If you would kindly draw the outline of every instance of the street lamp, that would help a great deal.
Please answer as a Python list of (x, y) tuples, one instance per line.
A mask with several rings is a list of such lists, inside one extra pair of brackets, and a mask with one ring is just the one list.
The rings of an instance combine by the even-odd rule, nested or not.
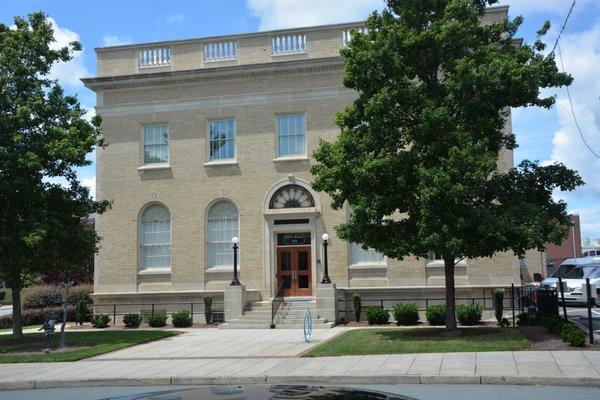
[(233, 277), (230, 286), (239, 286), (240, 284), (237, 273), (237, 259), (238, 245), (239, 241), (238, 237), (233, 237), (231, 241), (232, 241), (233, 245), (233, 266), (234, 268), (233, 273)]
[(328, 254), (327, 252), (328, 242), (330, 238), (328, 234), (324, 233), (322, 236), (324, 252), (324, 275), (321, 284), (328, 284), (332, 283), (330, 277), (329, 279), (328, 270)]

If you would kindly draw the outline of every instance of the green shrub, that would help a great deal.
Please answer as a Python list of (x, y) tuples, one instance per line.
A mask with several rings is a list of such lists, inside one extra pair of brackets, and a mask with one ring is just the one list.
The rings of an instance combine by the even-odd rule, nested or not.
[(464, 326), (470, 326), (479, 324), (481, 320), (483, 310), (482, 306), (478, 303), (474, 303), (472, 304), (462, 304), (457, 306), (456, 311), (457, 318), (460, 324)]
[(572, 327), (575, 329), (568, 329), (563, 337), (563, 340), (568, 343), (572, 346), (577, 347), (584, 347), (586, 344), (586, 336), (581, 330), (576, 327)]
[(495, 315), (496, 319), (500, 325), (501, 322), (503, 317), (504, 301), (504, 290), (502, 289), (494, 289), (493, 294), (493, 300)]
[(500, 327), (505, 328), (510, 326), (510, 323), (507, 318), (502, 318), (498, 324)]
[[(63, 296), (65, 295), (65, 289), (59, 285), (33, 285), (22, 290), (22, 305), (23, 309), (39, 309), (58, 306), (62, 305)], [(89, 305), (93, 303), (90, 295), (93, 291), (92, 285), (81, 285), (68, 288), (69, 292), (67, 296), (67, 304), (75, 306), (82, 300), (86, 301)]]
[(83, 324), (86, 320), (88, 313), (88, 303), (84, 300), (80, 300), (77, 304), (75, 312), (76, 312), (76, 316), (77, 322), (79, 325), (83, 325)]
[(93, 285), (80, 285), (69, 288), (69, 292), (67, 298), (67, 303), (75, 306), (81, 301), (85, 301), (89, 305), (93, 304), (93, 299), (92, 301), (91, 295), (93, 292)]
[(534, 325), (541, 325), (542, 321), (542, 319), (534, 312), (531, 313), (525, 312), (522, 313), (517, 315), (517, 325), (521, 326)]
[(367, 319), (369, 325), (385, 325), (389, 323), (389, 314), (388, 310), (382, 309), (378, 307), (370, 307), (366, 309), (365, 315)]
[(162, 327), (166, 326), (167, 316), (166, 314), (154, 314), (149, 317), (149, 321), (148, 322), (151, 327)]
[(93, 316), (92, 315), (91, 322), (93, 327), (96, 328), (102, 329), (107, 327), (110, 321), (110, 319), (109, 315), (105, 314), (97, 314)]
[(204, 312), (206, 324), (211, 324), (212, 322), (212, 308), (213, 296), (208, 294), (204, 296)]
[(560, 317), (552, 315), (545, 320), (544, 324), (550, 333), (552, 333), (558, 335), (560, 334), (564, 326), (567, 322), (566, 320)]
[(360, 320), (361, 310), (362, 306), (361, 305), (361, 296), (358, 294), (353, 294), (352, 298), (353, 300), (353, 313), (355, 322), (359, 322)]
[(427, 321), (431, 325), (445, 325), (446, 319), (446, 305), (433, 305), (428, 307), (425, 312)]
[[(63, 310), (62, 307), (47, 307), (49, 308), (37, 309), (30, 309), (22, 310), (21, 317), (22, 326), (35, 325), (42, 325), (47, 317), (54, 318), (57, 322), (62, 321)], [(0, 329), (8, 329), (12, 327), (12, 315), (0, 316)], [(75, 308), (72, 306), (67, 306), (67, 320), (70, 322), (77, 322)]]
[(172, 319), (172, 323), (174, 327), (188, 327), (192, 326), (193, 322), (193, 318), (190, 312), (186, 310), (183, 310), (172, 314), (171, 319)]
[(142, 317), (140, 314), (134, 313), (128, 313), (123, 316), (123, 322), (127, 328), (138, 328), (140, 325), (142, 321)]
[(414, 325), (418, 324), (419, 318), (418, 308), (417, 304), (411, 303), (413, 304), (398, 304), (394, 305), (393, 310), (394, 319), (398, 325)]

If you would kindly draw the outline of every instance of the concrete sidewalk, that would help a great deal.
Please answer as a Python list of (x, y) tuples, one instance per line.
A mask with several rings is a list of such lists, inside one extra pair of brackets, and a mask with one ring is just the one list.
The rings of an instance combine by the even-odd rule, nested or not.
[(0, 364), (0, 389), (11, 389), (121, 385), (181, 385), (250, 383), (376, 384), (427, 383), (572, 385), (581, 386), (600, 386), (600, 352), (572, 351), (542, 352), (523, 352), (450, 353), (356, 356), (309, 358), (268, 358), (264, 357), (140, 360), (91, 360), (68, 363)]

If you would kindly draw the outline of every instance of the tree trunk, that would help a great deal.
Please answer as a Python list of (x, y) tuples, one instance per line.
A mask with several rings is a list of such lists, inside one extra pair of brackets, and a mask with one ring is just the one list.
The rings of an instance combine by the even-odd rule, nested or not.
[(444, 260), (446, 299), (446, 328), (449, 330), (456, 330), (457, 326), (455, 316), (455, 279), (454, 275), (455, 267), (455, 257), (451, 256), (443, 255)]
[(23, 335), (22, 329), (21, 314), (21, 293), (22, 285), (19, 279), (15, 279), (11, 281), (12, 299), (13, 311), (12, 315), (13, 325), (13, 339), (22, 339)]

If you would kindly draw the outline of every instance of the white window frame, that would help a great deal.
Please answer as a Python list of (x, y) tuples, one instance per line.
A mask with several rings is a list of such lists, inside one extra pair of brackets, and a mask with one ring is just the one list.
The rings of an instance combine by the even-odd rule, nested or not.
[[(154, 166), (169, 165), (171, 157), (170, 154), (171, 145), (170, 130), (170, 126), (168, 122), (154, 122), (150, 123), (145, 123), (141, 124), (141, 134), (140, 132), (141, 140), (141, 166)], [(145, 148), (146, 150), (145, 129), (146, 127), (150, 127), (152, 126), (166, 126), (167, 130), (167, 143), (165, 144), (167, 147), (167, 157), (166, 161), (154, 162), (146, 162), (146, 155)]]
[[(206, 154), (207, 163), (211, 164), (226, 163), (238, 160), (237, 159), (237, 123), (236, 118), (232, 117), (221, 117), (215, 118), (207, 119), (206, 127), (207, 149), (207, 156)], [(233, 121), (233, 139), (225, 139), (228, 140), (233, 140), (233, 157), (223, 158), (212, 158), (211, 149), (212, 140), (211, 139), (211, 127), (212, 123), (222, 121)]]
[[(290, 112), (288, 113), (280, 113), (276, 114), (275, 128), (276, 144), (276, 154), (278, 159), (295, 158), (307, 158), (307, 121), (305, 112)], [(282, 154), (280, 146), (281, 142), (280, 127), (280, 118), (289, 117), (295, 117), (297, 116), (302, 116), (303, 120), (303, 131), (302, 135), (304, 140), (304, 150), (302, 153), (290, 154)], [(292, 136), (300, 136), (300, 134), (294, 134), (290, 135), (284, 135), (289, 137)]]
[[(233, 262), (231, 265), (223, 264), (213, 265), (211, 261), (211, 245), (214, 244), (228, 245), (231, 249), (231, 253), (233, 253), (233, 244), (231, 240), (233, 236), (237, 236), (239, 239), (240, 227), (240, 212), (238, 207), (235, 203), (228, 199), (219, 199), (210, 204), (206, 212), (205, 236), (206, 238), (205, 242), (206, 266), (206, 271), (210, 272), (229, 271), (233, 269)], [(211, 212), (219, 203), (227, 203), (234, 207), (237, 213), (236, 233), (233, 233), (231, 238), (225, 238), (227, 239), (217, 241), (211, 240)], [(240, 253), (238, 249), (238, 272), (240, 265)]]
[[(387, 266), (387, 258), (384, 254), (380, 253), (373, 249), (366, 250), (362, 249), (361, 244), (350, 242), (348, 242), (348, 263), (350, 267), (363, 267), (374, 266), (383, 267)], [(355, 262), (353, 258), (353, 249), (366, 253), (370, 251), (374, 251), (382, 256), (380, 260), (372, 260)], [(351, 218), (352, 212), (352, 208), (348, 205), (346, 209), (347, 215), (347, 221), (349, 222)]]
[[(153, 203), (144, 207), (139, 216), (138, 229), (138, 267), (139, 271), (153, 271), (170, 270), (172, 263), (172, 225), (171, 227), (172, 218), (170, 210), (163, 203)], [(169, 239), (168, 243), (156, 243), (148, 244), (144, 242), (144, 234), (146, 233), (144, 227), (144, 214), (151, 208), (156, 206), (161, 207), (168, 213), (169, 220)], [(169, 266), (148, 266), (146, 260), (145, 253), (145, 249), (155, 246), (168, 246), (169, 252)], [(158, 222), (162, 223), (165, 221), (160, 221)]]

